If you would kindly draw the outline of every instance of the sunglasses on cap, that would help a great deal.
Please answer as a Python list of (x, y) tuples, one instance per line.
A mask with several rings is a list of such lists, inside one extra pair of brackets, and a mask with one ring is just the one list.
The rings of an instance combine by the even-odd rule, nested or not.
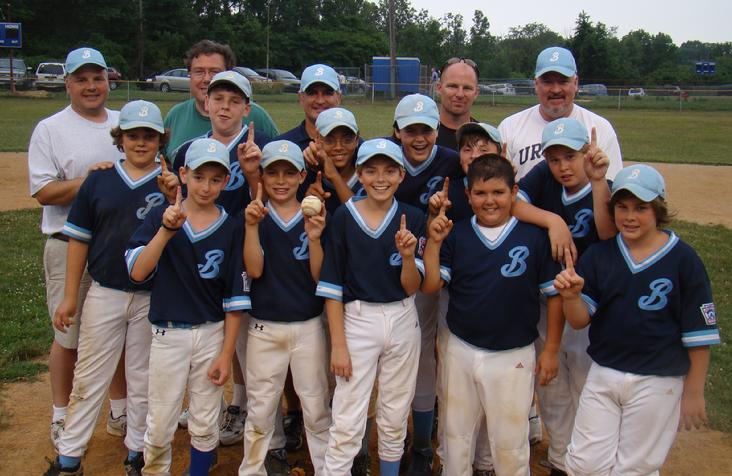
[(446, 61), (443, 65), (440, 70), (440, 75), (442, 75), (447, 68), (451, 65), (457, 64), (462, 62), (471, 67), (475, 72), (477, 77), (479, 77), (479, 70), (477, 64), (472, 60), (468, 58), (460, 57), (452, 57)]

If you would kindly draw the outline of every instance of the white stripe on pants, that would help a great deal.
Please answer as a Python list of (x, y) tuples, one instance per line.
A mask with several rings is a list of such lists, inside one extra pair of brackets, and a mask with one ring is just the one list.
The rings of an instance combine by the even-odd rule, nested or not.
[(147, 411), (148, 364), (151, 336), (148, 318), (150, 297), (149, 291), (128, 292), (104, 287), (93, 281), (85, 299), (79, 335), (78, 357), (74, 371), (73, 387), (70, 398), (64, 431), (59, 441), (59, 453), (65, 456), (82, 457), (91, 438), (103, 401), (116, 369), (123, 349), (125, 349), (125, 366), (127, 385), (127, 432), (124, 444), (131, 450), (142, 451)]
[(365, 429), (369, 398), (377, 376), (379, 387), (377, 401), (376, 419), (378, 434), (378, 451), (380, 459), (387, 461), (398, 461), (402, 455), (409, 411), (414, 394), (420, 348), (420, 330), (413, 296), (400, 301), (389, 303), (370, 303), (355, 301), (345, 304), (344, 328), (352, 366), (352, 375), (348, 380), (337, 376), (333, 404), (333, 419), (325, 462), (324, 474), (331, 476), (349, 476), (353, 460), (358, 452)]
[(644, 476), (657, 475), (675, 439), (680, 415), (680, 402), (683, 389), (683, 378), (632, 374), (601, 366), (593, 361), (582, 393), (575, 421), (575, 426), (565, 460), (567, 473), (576, 476), (592, 475), (597, 476)]
[(189, 391), (189, 408), (188, 430), (191, 437), (191, 446), (203, 452), (214, 450), (219, 443), (219, 417), (223, 387), (213, 384), (207, 377), (208, 369), (221, 352), (224, 336), (223, 329), (224, 322), (208, 323), (192, 328), (164, 328), (153, 325), (149, 375), (149, 407), (145, 437), (145, 464), (143, 475), (170, 475), (171, 445), (177, 424), (186, 387)]
[(267, 476), (264, 464), (276, 421), (282, 418), (278, 410), (288, 368), (291, 368), (294, 387), (301, 403), (308, 447), (316, 475), (321, 476), (328, 439), (328, 432), (331, 422), (326, 366), (326, 345), (322, 319), (318, 316), (303, 322), (286, 323), (260, 320), (250, 316), (247, 361), (254, 363), (246, 368), (248, 403), (248, 414), (245, 426), (244, 445), (244, 458), (239, 469), (239, 476)]
[(499, 476), (529, 476), (528, 415), (533, 393), (535, 358), (533, 345), (502, 351), (491, 351), (472, 346), (451, 333), (447, 346), (445, 369), (445, 382), (446, 414), (439, 424), (445, 424), (446, 439), (445, 446), (445, 474), (452, 476), (471, 476), (477, 431), (480, 425), (481, 407), (484, 412), (495, 472)]

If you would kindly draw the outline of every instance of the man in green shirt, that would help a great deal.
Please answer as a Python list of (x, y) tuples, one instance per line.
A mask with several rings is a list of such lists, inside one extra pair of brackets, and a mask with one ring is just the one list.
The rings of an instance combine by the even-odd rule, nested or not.
[[(204, 107), (208, 86), (214, 75), (220, 72), (232, 69), (235, 65), (235, 56), (230, 46), (203, 39), (195, 44), (187, 51), (185, 61), (190, 77), (190, 90), (192, 98), (176, 105), (169, 111), (164, 121), (165, 129), (169, 128), (171, 132), (171, 137), (166, 149), (166, 157), (172, 158), (176, 149), (188, 140), (204, 135), (212, 129), (211, 122)], [(244, 123), (254, 122), (255, 130), (263, 132), (266, 136), (273, 137), (279, 135), (279, 131), (268, 113), (260, 106), (252, 101), (249, 115), (244, 118)]]

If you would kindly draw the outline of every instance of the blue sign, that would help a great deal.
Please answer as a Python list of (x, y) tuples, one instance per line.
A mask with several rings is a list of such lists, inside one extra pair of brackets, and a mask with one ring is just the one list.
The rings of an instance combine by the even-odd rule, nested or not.
[(700, 75), (706, 75), (715, 74), (716, 70), (716, 62), (697, 62), (695, 66), (696, 66), (696, 73)]
[(11, 48), (22, 48), (22, 40), (21, 23), (0, 23), (0, 47)]

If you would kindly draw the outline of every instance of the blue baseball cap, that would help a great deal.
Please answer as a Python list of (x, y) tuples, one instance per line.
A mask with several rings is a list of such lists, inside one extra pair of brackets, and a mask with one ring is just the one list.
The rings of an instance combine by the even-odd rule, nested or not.
[(666, 195), (665, 182), (661, 174), (653, 167), (643, 164), (636, 164), (622, 169), (616, 176), (612, 185), (612, 195), (623, 189), (629, 191), (638, 198), (645, 202), (650, 202), (659, 196), (665, 199)]
[(359, 130), (356, 121), (355, 116), (349, 111), (343, 108), (332, 108), (324, 111), (319, 114), (316, 120), (315, 125), (321, 136), (325, 137), (337, 127), (345, 127), (351, 130), (354, 134), (358, 134)]
[(162, 134), (165, 132), (163, 119), (160, 109), (154, 103), (142, 100), (137, 100), (129, 102), (123, 106), (120, 112), (119, 119), (119, 126), (121, 130), (128, 130), (141, 127), (152, 129)]
[(248, 79), (242, 75), (235, 71), (223, 71), (214, 75), (208, 86), (207, 92), (210, 92), (216, 85), (224, 83), (231, 84), (241, 92), (247, 99), (252, 100), (252, 88)]
[(394, 118), (398, 128), (401, 129), (413, 124), (424, 124), (433, 129), (437, 129), (439, 122), (439, 114), (437, 106), (434, 100), (427, 96), (420, 94), (412, 94), (404, 97), (397, 105)]
[(104, 57), (98, 50), (88, 47), (83, 47), (70, 51), (67, 56), (65, 63), (66, 75), (71, 74), (83, 66), (89, 64), (95, 65), (106, 70), (107, 66)]
[(358, 166), (362, 165), (371, 158), (378, 155), (382, 155), (391, 159), (401, 167), (404, 167), (403, 153), (400, 146), (390, 140), (381, 138), (377, 138), (363, 142), (358, 150), (356, 164)]
[(542, 134), (541, 152), (542, 154), (550, 147), (556, 145), (563, 145), (573, 150), (578, 151), (590, 141), (588, 132), (585, 126), (581, 123), (574, 119), (568, 118), (561, 118), (548, 123), (544, 128)]
[(498, 146), (499, 152), (502, 148), (502, 138), (498, 129), (493, 126), (486, 123), (468, 122), (459, 127), (456, 133), (456, 140), (459, 145), (463, 135), (472, 133), (476, 134), (487, 135), (491, 141), (495, 142)]
[(549, 47), (540, 52), (537, 58), (535, 73), (535, 79), (548, 72), (557, 72), (566, 77), (574, 77), (577, 73), (577, 68), (575, 60), (571, 52), (567, 49), (560, 47)]
[(299, 171), (304, 170), (305, 165), (302, 151), (298, 145), (288, 140), (278, 140), (267, 143), (262, 150), (262, 158), (260, 165), (263, 169), (278, 161), (285, 161), (291, 163)]
[(210, 163), (218, 164), (224, 166), (230, 173), (229, 153), (225, 145), (214, 139), (198, 139), (193, 141), (185, 154), (185, 166), (193, 170), (195, 170), (205, 164)]
[(300, 92), (304, 92), (312, 85), (316, 83), (322, 83), (329, 87), (335, 91), (340, 91), (340, 85), (338, 73), (330, 66), (322, 64), (316, 64), (306, 67), (301, 76)]

